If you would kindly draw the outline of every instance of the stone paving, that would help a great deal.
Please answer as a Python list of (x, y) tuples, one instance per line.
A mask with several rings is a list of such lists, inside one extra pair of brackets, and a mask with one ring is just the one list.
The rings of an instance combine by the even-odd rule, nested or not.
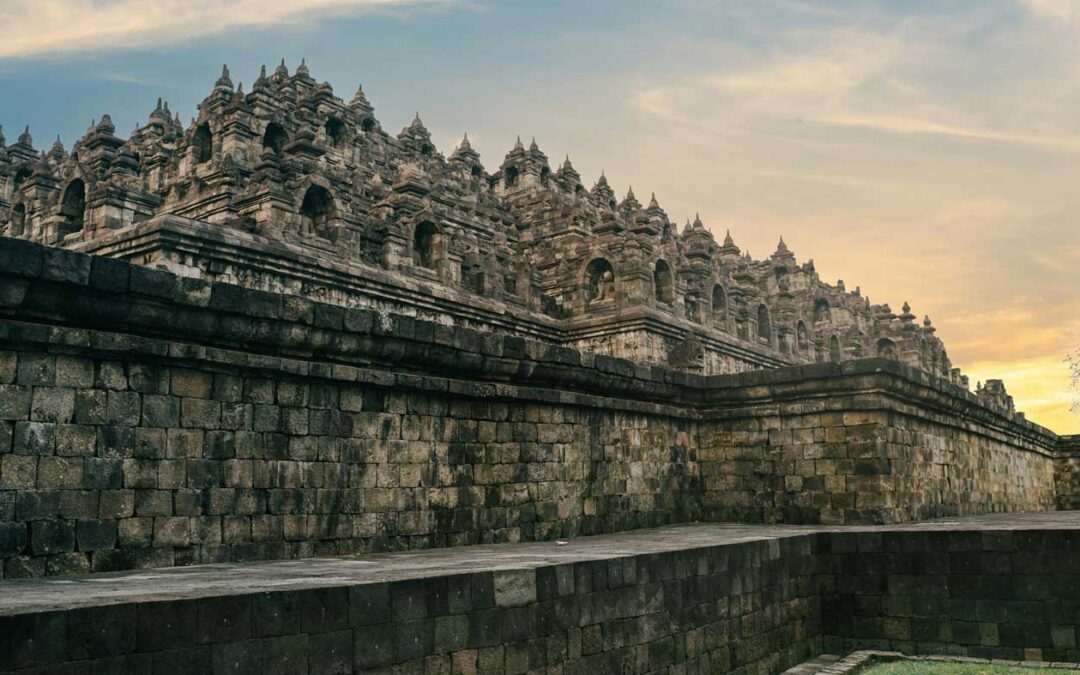
[(1080, 511), (1002, 514), (943, 519), (891, 526), (787, 526), (701, 523), (578, 538), (565, 543), (543, 542), (475, 546), (334, 558), (252, 563), (213, 564), (71, 577), (0, 581), (0, 616), (122, 603), (196, 598), (259, 592), (296, 590), (403, 580), (468, 573), (531, 569), (545, 566), (612, 559), (756, 541), (775, 540), (820, 532), (891, 532), (977, 530), (1080, 530)]

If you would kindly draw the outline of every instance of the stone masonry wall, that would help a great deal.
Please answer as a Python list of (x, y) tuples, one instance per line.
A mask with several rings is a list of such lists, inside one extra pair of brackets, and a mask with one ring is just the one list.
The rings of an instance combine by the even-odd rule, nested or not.
[(767, 522), (858, 524), (904, 522), (943, 516), (1019, 510), (1054, 510), (1054, 445), (1028, 427), (1007, 424), (975, 406), (963, 406), (949, 393), (953, 386), (930, 378), (921, 383), (893, 381), (888, 372), (898, 365), (882, 361), (875, 366), (822, 381), (809, 377), (811, 369), (769, 371), (742, 375), (739, 389), (714, 388), (719, 405), (701, 425), (699, 453), (704, 488), (703, 507), (709, 519)]
[(1080, 657), (1080, 541), (1075, 530), (1035, 529), (978, 530), (834, 533), (822, 536), (819, 587), (822, 597), (822, 618), (826, 652), (840, 655), (858, 649), (884, 649), (919, 654), (945, 654), (1016, 660), (1075, 661)]
[(644, 554), (624, 540), (603, 553), (585, 552), (585, 559), (519, 563), (511, 551), (504, 562), (478, 561), (483, 571), (451, 572), (428, 560), (404, 575), (385, 571), (366, 581), (352, 580), (344, 569), (317, 583), (310, 577), (299, 587), (282, 586), (290, 577), (267, 576), (262, 584), (205, 592), (172, 583), (165, 595), (102, 596), (88, 607), (75, 600), (59, 608), (0, 611), (0, 672), (33, 673), (403, 673), (446, 674), (562, 672), (566, 674), (680, 672), (774, 674), (824, 651), (837, 654), (866, 649), (1049, 662), (1080, 660), (1080, 540), (1074, 527), (1022, 528), (1006, 521), (1003, 527), (955, 526), (951, 529), (852, 528), (847, 531), (757, 532), (760, 538), (710, 545), (681, 543), (676, 537)]
[(1059, 445), (1059, 454), (1055, 464), (1055, 475), (1057, 495), (1057, 509), (1072, 510), (1080, 509), (1080, 434), (1061, 438)]
[(278, 673), (323, 675), (343, 673), (508, 674), (557, 672), (567, 675), (668, 672), (773, 674), (821, 652), (820, 607), (814, 590), (812, 537), (806, 536), (543, 566), (350, 585), (340, 583), (317, 589), (234, 594), (193, 599), (114, 603), (104, 607), (0, 616), (0, 672), (129, 673)]
[[(572, 536), (708, 518), (800, 522), (891, 522), (948, 513), (1052, 507), (1054, 499), (1050, 457), (1057, 436), (1020, 418), (981, 407), (973, 395), (892, 361), (873, 360), (707, 377), (495, 334), (192, 279), (117, 260), (0, 238), (0, 552), (5, 577), (216, 561), (288, 557)], [(978, 499), (957, 507), (958, 494), (979, 495)]]
[[(495, 400), (449, 393), (432, 378), (418, 390), (335, 377), (298, 373), (215, 364), (200, 358), (152, 357), (116, 336), (111, 350), (90, 356), (86, 350), (27, 348), (37, 326), (9, 324), (0, 341), (20, 345), (21, 351), (0, 351), (0, 444), (0, 551), (6, 578), (234, 560), (278, 558), (554, 538), (649, 526), (697, 517), (696, 470), (691, 447), (695, 423), (647, 414), (524, 400)], [(76, 339), (66, 328), (45, 331), (51, 341)]]

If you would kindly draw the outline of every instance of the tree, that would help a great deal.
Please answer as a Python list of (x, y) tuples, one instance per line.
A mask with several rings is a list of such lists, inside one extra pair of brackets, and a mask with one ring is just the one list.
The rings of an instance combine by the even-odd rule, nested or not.
[(1075, 413), (1080, 414), (1080, 347), (1066, 357), (1066, 362), (1069, 367), (1070, 372), (1071, 388), (1074, 396), (1072, 401), (1071, 410)]

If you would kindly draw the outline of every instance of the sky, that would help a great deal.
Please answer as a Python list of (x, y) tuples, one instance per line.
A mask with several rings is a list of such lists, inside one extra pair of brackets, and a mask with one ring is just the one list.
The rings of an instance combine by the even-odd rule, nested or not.
[(719, 238), (729, 229), (738, 244), (759, 259), (773, 252), (781, 235), (801, 261), (812, 258), (821, 277), (897, 307), (909, 300), (916, 315), (930, 315), (954, 362), (976, 382), (999, 376), (1029, 418), (1060, 433), (1080, 433), (1080, 416), (1072, 412), (1066, 357), (1080, 341), (1080, 0), (826, 1), (794, 0), (229, 0), (0, 0), (0, 122), (10, 143), (29, 122), (37, 145), (47, 147), (58, 133), (68, 148), (94, 118), (108, 112), (122, 134), (145, 120), (159, 95), (187, 122), (226, 62), (247, 91), (261, 64), (308, 62), (313, 78), (329, 81), (346, 100), (361, 82), (384, 128), (396, 132), (419, 112), (441, 151), (448, 154), (466, 131), (489, 171), (498, 166), (518, 135), (535, 140), (554, 162), (569, 154), (589, 186), (603, 170), (618, 193), (652, 194), (678, 222), (699, 215)]

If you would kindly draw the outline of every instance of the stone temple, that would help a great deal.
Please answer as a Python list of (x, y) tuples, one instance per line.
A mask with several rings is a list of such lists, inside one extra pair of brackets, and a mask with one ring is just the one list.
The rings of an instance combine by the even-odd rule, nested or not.
[[(765, 260), (755, 260), (728, 235), (719, 243), (701, 221), (674, 224), (655, 197), (617, 196), (603, 175), (588, 189), (568, 158), (554, 167), (536, 143), (518, 143), (489, 171), (466, 138), (444, 157), (418, 116), (396, 136), (384, 130), (362, 89), (346, 102), (301, 65), (292, 74), (283, 63), (244, 93), (225, 68), (188, 126), (161, 100), (126, 140), (105, 114), (70, 148), (35, 149), (29, 126), (0, 156), (0, 672), (383, 672), (387, 673), (780, 672), (822, 652), (864, 648), (1040, 661), (1080, 662), (1080, 520), (1062, 512), (1080, 507), (1080, 438), (1059, 436), (1018, 414), (1000, 379), (970, 388), (929, 321), (821, 280), (812, 261), (799, 262), (782, 240)], [(71, 576), (62, 587), (36, 577)]]

